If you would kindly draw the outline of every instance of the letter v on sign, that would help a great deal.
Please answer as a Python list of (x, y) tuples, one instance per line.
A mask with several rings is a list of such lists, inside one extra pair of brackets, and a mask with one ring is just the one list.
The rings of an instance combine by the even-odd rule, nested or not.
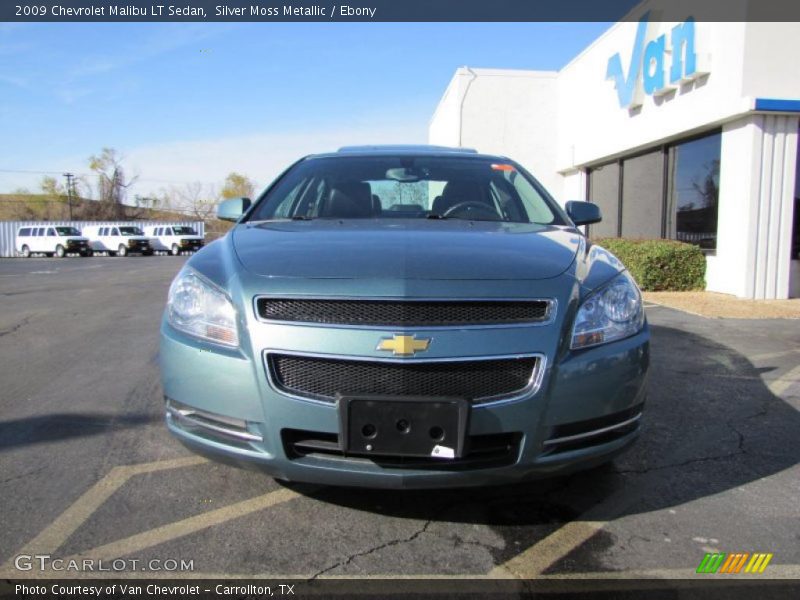
[(622, 62), (619, 52), (608, 59), (606, 79), (614, 80), (621, 108), (630, 107), (634, 99), (634, 93), (642, 68), (642, 57), (645, 37), (647, 32), (649, 12), (643, 15), (638, 24), (635, 40), (627, 75), (623, 75)]

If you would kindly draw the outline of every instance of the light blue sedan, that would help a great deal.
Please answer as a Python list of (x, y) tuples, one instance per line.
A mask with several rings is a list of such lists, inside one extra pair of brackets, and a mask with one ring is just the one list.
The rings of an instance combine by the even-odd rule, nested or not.
[(601, 220), (596, 204), (569, 201), (564, 211), (532, 176), (511, 159), (459, 149), (393, 146), (348, 148), (299, 160), (278, 177), (257, 200), (237, 199), (221, 203), (217, 216), (238, 222), (228, 234), (191, 257), (172, 283), (161, 329), (160, 360), (168, 428), (183, 444), (207, 456), (261, 469), (279, 479), (338, 485), (413, 488), (500, 484), (591, 467), (609, 460), (632, 443), (640, 431), (649, 359), (649, 333), (640, 293), (632, 277), (612, 254), (588, 241), (577, 226)]

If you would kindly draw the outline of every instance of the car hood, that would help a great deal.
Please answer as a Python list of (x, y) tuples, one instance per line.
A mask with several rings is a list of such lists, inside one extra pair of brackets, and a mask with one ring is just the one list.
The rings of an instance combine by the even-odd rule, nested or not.
[(571, 265), (581, 242), (581, 235), (572, 227), (458, 220), (327, 220), (267, 222), (239, 225), (231, 234), (236, 255), (247, 270), (255, 274), (268, 277), (345, 279), (388, 278), (446, 280), (533, 280), (557, 277)]

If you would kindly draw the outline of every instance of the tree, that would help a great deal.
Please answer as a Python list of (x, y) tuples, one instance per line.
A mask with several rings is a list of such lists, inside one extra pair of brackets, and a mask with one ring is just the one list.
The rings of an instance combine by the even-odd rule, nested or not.
[(97, 180), (97, 191), (99, 199), (103, 206), (103, 211), (110, 218), (119, 218), (125, 215), (124, 202), (128, 187), (134, 185), (136, 178), (127, 181), (121, 162), (123, 157), (113, 148), (103, 148), (100, 154), (91, 156), (89, 160), (89, 169), (95, 173)]
[(709, 207), (717, 206), (719, 191), (718, 186), (720, 166), (720, 161), (717, 159), (703, 165), (706, 172), (701, 182), (695, 178), (692, 183), (692, 186), (702, 202), (702, 206)]
[(255, 189), (255, 185), (253, 181), (245, 175), (235, 172), (231, 172), (226, 178), (222, 189), (220, 193), (222, 199), (227, 199), (241, 197), (252, 198)]
[(66, 205), (68, 199), (66, 188), (54, 177), (46, 176), (41, 179), (40, 184), (41, 196), (31, 199), (33, 211), (41, 218), (47, 219), (64, 217), (64, 212), (63, 205)]
[(55, 177), (45, 176), (40, 180), (40, 187), (42, 194), (43, 194), (54, 200), (62, 200), (66, 195), (66, 189)]
[(156, 199), (159, 208), (166, 211), (179, 212), (190, 215), (205, 221), (211, 219), (214, 215), (219, 196), (213, 185), (205, 185), (200, 182), (192, 182), (179, 187), (172, 187), (168, 190), (162, 192), (161, 196)]

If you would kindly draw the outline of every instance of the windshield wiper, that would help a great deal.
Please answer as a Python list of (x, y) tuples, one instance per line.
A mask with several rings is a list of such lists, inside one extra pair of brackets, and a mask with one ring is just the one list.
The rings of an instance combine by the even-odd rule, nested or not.
[(291, 217), (291, 220), (300, 221), (308, 221), (313, 220), (313, 217), (308, 216), (304, 215), (295, 215)]
[(443, 220), (451, 218), (452, 217), (445, 216), (435, 213), (431, 213), (426, 216), (426, 219)]

